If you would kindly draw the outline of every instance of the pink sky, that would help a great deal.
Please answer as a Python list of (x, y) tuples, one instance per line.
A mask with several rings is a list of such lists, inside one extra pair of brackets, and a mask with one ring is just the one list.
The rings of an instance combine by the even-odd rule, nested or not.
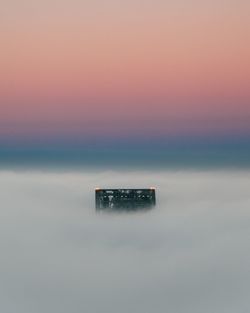
[(157, 0), (133, 1), (62, 1), (2, 0), (0, 6), (0, 36), (1, 40), (0, 61), (0, 137), (55, 135), (61, 136), (114, 134), (123, 135), (135, 133), (143, 136), (149, 134), (162, 135), (205, 134), (250, 133), (250, 1), (191, 1), (183, 0), (170, 2)]

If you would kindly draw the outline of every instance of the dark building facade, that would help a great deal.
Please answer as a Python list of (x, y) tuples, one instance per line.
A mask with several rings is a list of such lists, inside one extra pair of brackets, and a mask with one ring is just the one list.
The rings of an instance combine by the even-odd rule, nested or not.
[(95, 191), (95, 202), (97, 210), (120, 210), (118, 209), (133, 210), (147, 208), (151, 208), (156, 205), (155, 188), (143, 189), (100, 189), (98, 187)]

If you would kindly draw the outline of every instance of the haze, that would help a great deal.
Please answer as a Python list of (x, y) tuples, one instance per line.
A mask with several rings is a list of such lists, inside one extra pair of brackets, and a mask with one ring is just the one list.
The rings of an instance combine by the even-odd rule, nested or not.
[[(15, 171), (2, 169), (0, 173), (0, 247), (1, 251), (0, 284), (0, 312), (71, 313), (87, 312), (92, 313), (107, 312), (166, 313), (212, 313), (246, 313), (249, 309), (249, 296), (250, 280), (249, 269), (250, 255), (249, 251), (250, 223), (249, 209), (250, 205), (250, 170), (200, 171), (189, 170), (181, 171), (99, 171), (57, 171), (23, 170)], [(107, 213), (99, 214), (94, 211), (94, 187), (147, 187), (152, 185), (157, 189), (157, 207), (150, 211), (134, 213)]]

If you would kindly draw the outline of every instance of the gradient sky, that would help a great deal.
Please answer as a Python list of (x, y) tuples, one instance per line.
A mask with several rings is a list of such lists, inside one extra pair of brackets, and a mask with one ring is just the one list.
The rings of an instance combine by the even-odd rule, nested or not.
[(109, 137), (128, 138), (134, 134), (140, 137), (154, 136), (158, 137), (185, 136), (250, 136), (250, 18), (250, 2), (245, 0), (219, 1), (210, 1), (180, 0), (176, 1), (148, 0), (107, 1), (47, 0), (3, 0), (0, 4), (0, 141), (11, 142), (34, 142), (39, 138), (71, 141), (76, 138), (87, 139), (97, 137)]

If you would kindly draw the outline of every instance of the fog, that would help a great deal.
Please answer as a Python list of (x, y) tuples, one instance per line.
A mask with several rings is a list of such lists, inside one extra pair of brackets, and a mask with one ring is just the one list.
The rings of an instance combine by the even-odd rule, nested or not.
[[(197, 171), (193, 170), (173, 171), (87, 171), (75, 172), (51, 171), (43, 172), (35, 169), (19, 171), (1, 170), (0, 175), (0, 261), (0, 312), (9, 313), (83, 313), (126, 313), (130, 312), (141, 313), (190, 313), (241, 313), (249, 312), (250, 264), (249, 242), (250, 238), (250, 170)], [(157, 205), (153, 210), (139, 212), (105, 213), (96, 212), (94, 206), (94, 187), (140, 187), (156, 186)]]

